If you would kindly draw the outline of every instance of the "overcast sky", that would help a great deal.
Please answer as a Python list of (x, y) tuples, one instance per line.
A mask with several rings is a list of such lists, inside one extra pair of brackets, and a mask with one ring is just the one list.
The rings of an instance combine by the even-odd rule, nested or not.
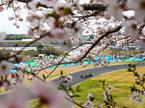
[[(14, 34), (15, 33), (22, 34), (27, 32), (28, 30), (28, 26), (25, 20), (23, 23), (18, 23), (20, 24), (20, 28), (18, 30), (13, 24), (14, 22), (8, 20), (8, 17), (13, 16), (13, 11), (11, 9), (7, 9), (9, 10), (6, 10), (2, 12), (0, 12), (0, 32), (13, 33)], [(23, 12), (21, 13), (24, 18), (26, 16), (25, 12), (27, 12), (23, 10)]]
[[(5, 32), (9, 34), (12, 33), (13, 34), (17, 33), (18, 34), (26, 34), (28, 30), (28, 23), (26, 23), (25, 19), (24, 22), (19, 24), (20, 26), (20, 27), (18, 30), (13, 24), (13, 22), (8, 20), (9, 15), (10, 16), (13, 16), (14, 13), (13, 13), (12, 9), (6, 9), (8, 10), (4, 10), (3, 12), (0, 12), (0, 32)], [(22, 13), (21, 11), (21, 14), (24, 18), (26, 15), (27, 11), (25, 10), (24, 9)], [(86, 3), (90, 0), (80, 0), (82, 4), (83, 3)]]

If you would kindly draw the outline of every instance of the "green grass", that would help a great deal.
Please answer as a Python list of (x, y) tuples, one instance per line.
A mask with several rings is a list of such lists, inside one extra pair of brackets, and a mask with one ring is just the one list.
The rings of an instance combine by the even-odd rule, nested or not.
[[(101, 87), (99, 85), (99, 80), (106, 80), (107, 84), (111, 84), (112, 88), (112, 94), (115, 101), (116, 103), (117, 101), (117, 107), (115, 108), (123, 108), (123, 106), (126, 106), (126, 108), (145, 108), (145, 104), (136, 104), (134, 103), (129, 99), (130, 95), (130, 86), (132, 86), (134, 80), (133, 75), (133, 74), (125, 70), (120, 71), (107, 74), (102, 75), (95, 78), (90, 79), (84, 82), (79, 84), (82, 90), (79, 94), (80, 94), (80, 97), (74, 98), (81, 103), (83, 103), (86, 99), (86, 97), (88, 93), (92, 93), (94, 95), (95, 99), (94, 103), (96, 108), (100, 103), (104, 102), (103, 101), (103, 91)], [(139, 68), (136, 70), (140, 73), (145, 73), (145, 67), (143, 68)], [(73, 87), (76, 88), (77, 85)]]
[[(110, 84), (112, 87), (112, 91), (111, 91), (113, 98), (117, 104), (118, 105), (114, 108), (123, 108), (124, 105), (127, 108), (145, 108), (145, 104), (137, 104), (132, 101), (129, 99), (130, 95), (130, 86), (132, 86), (134, 81), (134, 78), (132, 73), (125, 70), (121, 70), (121, 71), (114, 72), (106, 74), (104, 74), (95, 78), (92, 78), (86, 81), (81, 83), (74, 86), (73, 87), (74, 89), (79, 85), (81, 89), (81, 92), (77, 93), (81, 96), (74, 99), (78, 102), (82, 104), (86, 101), (86, 97), (88, 93), (92, 93), (94, 95), (95, 99), (94, 104), (95, 108), (102, 103), (103, 103), (103, 90), (100, 86), (99, 84), (99, 80), (106, 80), (107, 84)], [(141, 67), (143, 68), (137, 68), (137, 71), (140, 73), (145, 73), (145, 67)], [(30, 102), (32, 106), (31, 108), (35, 108), (35, 107), (38, 103), (37, 104), (37, 100), (33, 100), (35, 101)], [(78, 108), (77, 106), (74, 108)]]

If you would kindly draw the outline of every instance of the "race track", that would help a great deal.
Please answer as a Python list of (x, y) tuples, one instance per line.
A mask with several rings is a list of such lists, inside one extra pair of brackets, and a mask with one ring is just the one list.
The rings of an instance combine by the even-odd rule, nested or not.
[[(66, 85), (67, 87), (75, 85), (84, 81), (90, 78), (98, 76), (102, 74), (103, 74), (115, 71), (126, 69), (128, 69), (128, 65), (118, 65), (114, 66), (102, 67), (90, 69), (78, 72), (71, 74), (73, 78), (71, 82), (72, 83), (67, 83)], [(61, 81), (59, 78), (49, 81), (52, 82), (57, 85), (59, 85)], [(28, 89), (29, 93), (29, 94), (31, 98), (28, 100), (32, 100), (38, 98), (36, 97), (35, 97), (33, 93), (29, 90)], [(0, 101), (1, 99), (4, 100), (9, 93), (4, 94), (0, 95)], [(85, 78), (81, 78), (81, 75), (87, 75), (85, 74), (90, 74), (93, 76), (91, 77)], [(145, 65), (145, 63), (141, 64), (138, 64), (135, 66), (140, 67), (144, 67)], [(30, 89), (32, 88), (27, 88)]]
[[(67, 86), (72, 86), (82, 82), (90, 78), (98, 76), (102, 74), (103, 74), (115, 71), (126, 69), (128, 69), (128, 65), (115, 65), (117, 66), (113, 66), (103, 67), (95, 68), (87, 70), (82, 71), (75, 73), (71, 74), (73, 77), (72, 82), (68, 84), (65, 85)], [(92, 74), (92, 77), (86, 78), (80, 78), (82, 74), (83, 75), (87, 75), (85, 74)], [(56, 80), (52, 80), (52, 82), (58, 85), (59, 83), (60, 85), (60, 79), (54, 79)], [(136, 65), (137, 67), (141, 67), (145, 66), (145, 62), (144, 64), (138, 64)]]

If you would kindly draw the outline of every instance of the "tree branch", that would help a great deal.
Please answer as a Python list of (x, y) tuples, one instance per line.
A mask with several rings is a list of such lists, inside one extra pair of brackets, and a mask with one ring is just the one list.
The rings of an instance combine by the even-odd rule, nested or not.
[[(100, 41), (110, 34), (118, 31), (122, 28), (122, 26), (118, 26), (118, 27), (114, 29), (107, 32), (94, 42), (92, 45), (82, 57), (76, 61), (72, 62), (69, 63), (76, 63), (82, 61), (89, 53)], [(62, 62), (67, 55), (66, 53), (64, 56), (56, 66), (46, 77), (46, 79), (56, 70), (58, 66), (62, 64)], [(65, 64), (64, 62), (63, 64)], [(68, 62), (67, 61), (67, 63), (68, 63)]]
[[(82, 4), (84, 5), (80, 5), (85, 9), (83, 10), (92, 10), (105, 11), (107, 7), (108, 6), (106, 6), (102, 4)], [(32, 1), (33, 0), (18, 0), (19, 2), (28, 3)], [(41, 7), (49, 8), (53, 8), (51, 7), (47, 7), (44, 5), (40, 4)]]

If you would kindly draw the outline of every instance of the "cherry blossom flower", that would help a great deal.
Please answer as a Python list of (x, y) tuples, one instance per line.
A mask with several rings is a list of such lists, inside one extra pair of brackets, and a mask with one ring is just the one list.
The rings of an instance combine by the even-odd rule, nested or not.
[(142, 33), (145, 37), (145, 26), (142, 31)]
[(0, 32), (0, 39), (1, 41), (4, 40), (7, 34), (4, 32)]
[(58, 28), (54, 28), (50, 30), (50, 32), (53, 38), (58, 39), (63, 39), (65, 37), (65, 33), (64, 29)]
[(2, 1), (4, 5), (8, 5), (11, 1), (12, 0), (2, 0)]
[(126, 10), (128, 11), (123, 11), (122, 13), (124, 17), (130, 19), (134, 17), (135, 17), (135, 11), (133, 10)]
[(37, 11), (38, 10), (38, 6), (41, 5), (43, 5), (47, 7), (53, 7), (55, 5), (56, 1), (57, 0), (32, 0), (32, 1), (28, 3), (29, 8), (33, 11)]
[(92, 93), (88, 93), (87, 98), (88, 100), (93, 101), (94, 99), (94, 97)]
[(145, 91), (143, 91), (142, 95), (145, 96)]
[[(121, 33), (124, 35), (134, 36), (135, 38), (138, 37), (137, 23), (140, 18), (136, 18), (140, 15), (143, 17), (145, 12), (144, 12), (142, 4), (135, 4), (141, 1), (139, 0), (135, 2), (132, 0), (135, 7), (135, 9), (131, 8), (133, 6), (128, 4), (131, 3), (131, 0), (100, 0), (99, 3), (103, 4), (103, 1), (107, 2), (110, 6), (108, 8), (106, 12), (113, 16), (117, 19), (111, 17), (106, 17), (105, 13), (97, 17), (86, 18), (84, 17), (82, 21), (80, 17), (87, 16), (92, 12), (82, 12), (83, 10), (82, 6), (78, 3), (82, 0), (76, 0), (72, 3), (69, 3), (74, 0), (67, 0), (66, 3), (58, 0), (31, 0), (28, 4), (27, 8), (31, 11), (27, 17), (27, 20), (30, 24), (29, 36), (33, 34), (34, 38), (39, 38), (44, 32), (48, 33), (47, 39), (53, 41), (62, 42), (64, 46), (67, 45), (72, 49), (72, 44), (79, 43), (80, 35), (82, 35), (82, 31), (86, 31), (87, 27), (87, 34), (94, 34), (94, 39), (90, 42), (95, 42), (103, 34), (113, 29), (118, 26), (119, 26), (123, 23), (126, 28), (124, 31), (127, 33)], [(34, 84), (32, 88), (32, 91), (36, 97), (38, 97), (40, 102), (50, 108), (70, 108), (72, 107), (66, 99), (66, 94), (62, 91), (58, 90), (58, 88), (54, 85), (49, 83), (45, 83), (38, 81), (34, 81)], [(21, 93), (17, 91), (13, 94), (14, 100), (11, 96), (7, 101), (4, 101), (0, 107), (5, 108), (26, 108), (25, 103), (27, 99), (26, 98), (27, 93), (25, 91), (24, 93), (19, 89)], [(20, 70), (26, 70), (30, 72), (33, 70), (41, 69), (42, 68), (47, 67), (52, 64), (55, 64), (63, 58), (59, 56), (56, 60), (45, 57), (42, 57), (38, 62), (39, 66), (36, 68), (29, 67), (24, 63), (20, 64)], [(69, 55), (69, 57), (64, 59), (63, 62), (75, 61), (79, 59), (91, 46), (84, 46), (76, 51), (80, 52), (75, 55), (75, 52)], [(0, 61), (0, 74), (4, 75), (8, 75), (13, 66), (10, 62), (4, 61)], [(95, 52), (102, 49), (110, 43), (109, 39), (115, 41), (120, 38), (113, 34), (114, 36), (110, 35), (99, 42), (100, 47), (96, 46)], [(93, 108), (93, 103), (94, 97), (90, 92), (87, 97), (87, 100), (85, 104), (85, 108)], [(18, 82), (22, 83), (23, 77), (19, 74), (12, 83), (18, 83)], [(141, 102), (140, 96), (133, 94), (131, 99), (137, 102)], [(20, 16), (16, 14), (15, 17), (9, 17), (9, 20), (13, 21), (16, 17), (16, 20), (20, 21), (24, 20)], [(110, 86), (104, 93), (104, 100), (107, 100), (109, 94), (110, 96)], [(69, 83), (71, 82), (73, 77), (71, 75), (67, 75), (63, 80)], [(116, 42), (117, 47), (124, 45), (125, 40), (121, 40)], [(13, 0), (2, 0), (3, 4), (7, 5)], [(145, 47), (144, 38), (138, 43)], [(67, 15), (65, 15), (65, 7), (71, 12)], [(95, 0), (91, 0), (90, 3), (91, 5), (99, 2)], [(15, 21), (14, 24), (18, 29), (20, 27)], [(12, 6), (15, 12), (18, 7)], [(73, 15), (78, 15), (79, 18), (73, 18)], [(90, 53), (87, 57), (94, 58)], [(51, 7), (54, 9), (45, 9), (45, 7)], [(141, 34), (145, 35), (144, 28)], [(120, 20), (123, 22), (116, 21), (116, 19)], [(71, 23), (67, 29), (68, 23)], [(47, 43), (50, 41), (44, 39)], [(2, 35), (3, 40), (5, 36)], [(12, 1), (16, 3), (16, 0)], [(2, 10), (0, 5), (0, 11)], [(49, 20), (51, 16), (52, 20)], [(72, 23), (76, 21), (76, 24)], [(78, 35), (75, 38), (74, 35)], [(138, 8), (138, 6), (141, 7), (142, 8)], [(104, 58), (104, 63), (106, 61)], [(103, 17), (102, 19), (102, 15), (104, 15)], [(1, 37), (1, 32), (0, 35)]]
[(42, 82), (38, 80), (34, 80), (34, 85), (32, 89), (33, 93), (38, 97), (40, 102), (45, 105), (48, 105), (49, 107), (50, 108), (69, 108), (67, 107), (71, 108), (72, 107), (67, 105), (69, 105), (66, 99), (65, 100), (66, 95), (63, 91), (59, 91), (55, 85), (50, 83), (47, 84)]
[(15, 66), (11, 63), (7, 61), (1, 61), (0, 64), (0, 75), (5, 75), (10, 74), (11, 69)]
[(95, 108), (93, 106), (93, 102), (89, 100), (87, 102), (86, 100), (85, 107), (86, 108)]
[(38, 5), (38, 1), (36, 0), (32, 0), (32, 1), (28, 3), (29, 8), (33, 11), (37, 11), (38, 10), (37, 5)]
[(141, 99), (141, 94), (138, 92), (132, 92), (130, 99), (136, 103), (142, 104), (143, 102), (142, 97)]
[(71, 75), (67, 75), (64, 80), (65, 81), (68, 83), (70, 83), (72, 81), (73, 77)]
[(44, 5), (48, 7), (53, 7), (56, 3), (57, 5), (56, 1), (58, 0), (38, 0), (40, 4)]
[(136, 45), (141, 47), (145, 48), (145, 40), (143, 38), (142, 40), (138, 40), (136, 41)]
[(13, 93), (9, 94), (6, 98), (2, 100), (0, 104), (2, 108), (27, 108), (26, 101), (28, 100), (29, 96), (27, 90), (27, 89), (22, 86), (19, 86), (18, 88), (17, 86)]
[(4, 9), (3, 6), (0, 6), (0, 11), (1, 13)]
[(128, 21), (124, 21), (125, 29), (125, 35), (130, 36), (137, 37), (138, 35), (138, 29), (133, 27), (135, 26), (133, 25), (136, 25), (136, 21), (135, 20), (132, 20)]
[(21, 84), (23, 82), (24, 78), (23, 79), (22, 75), (18, 75), (15, 80), (17, 84)]

